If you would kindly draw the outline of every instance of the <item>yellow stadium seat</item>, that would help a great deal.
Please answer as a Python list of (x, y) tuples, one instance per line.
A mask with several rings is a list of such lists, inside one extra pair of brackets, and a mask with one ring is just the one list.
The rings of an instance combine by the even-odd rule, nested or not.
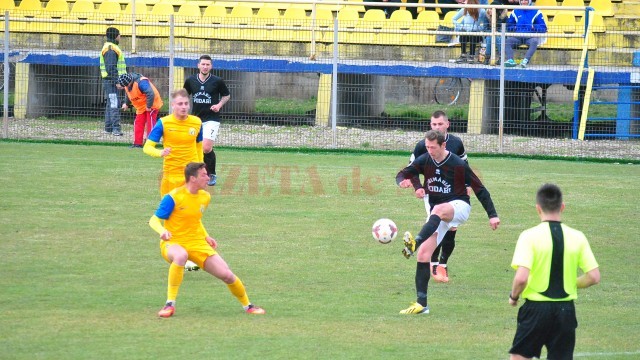
[(575, 16), (567, 13), (562, 12), (558, 12), (550, 23), (548, 27), (548, 32), (559, 33), (575, 33), (580, 31), (576, 22)]
[[(565, 49), (578, 50), (582, 49), (584, 42), (584, 37), (573, 37), (569, 38), (565, 37), (548, 37), (546, 43), (540, 47), (552, 49)], [(588, 49), (592, 50), (596, 49), (596, 42), (595, 37), (592, 32), (588, 37)]]
[[(556, 0), (539, 0), (535, 1), (535, 7), (548, 6), (552, 6), (557, 8), (558, 6)], [(557, 9), (549, 10), (544, 10), (543, 8), (542, 13), (548, 16), (553, 16), (557, 13)]]
[(416, 19), (413, 23), (412, 27), (418, 30), (437, 30), (440, 22), (439, 16), (437, 12), (433, 10), (426, 10), (419, 13)]
[[(145, 21), (146, 16), (149, 14), (146, 3), (141, 1), (135, 1), (135, 17), (136, 21)], [(133, 7), (134, 1), (128, 3), (123, 12), (123, 16), (130, 19), (133, 14)]]
[(315, 15), (316, 16), (315, 20), (316, 40), (319, 41), (333, 43), (333, 13), (331, 10), (324, 8), (317, 8)]
[(379, 31), (384, 27), (387, 20), (384, 11), (380, 9), (368, 9), (363, 16), (356, 24), (355, 30), (367, 30), (365, 31), (354, 32), (351, 36), (351, 41), (356, 43), (367, 44), (374, 44), (376, 38), (379, 34)]
[(253, 18), (253, 8), (243, 5), (236, 5), (232, 10), (228, 17), (231, 20), (237, 25), (246, 25), (250, 24)]
[(278, 9), (274, 7), (268, 7), (266, 6), (259, 9), (254, 20), (257, 25), (266, 26), (274, 26), (278, 24), (280, 17), (280, 13)]
[(3, 16), (5, 11), (11, 11), (15, 9), (15, 5), (13, 1), (11, 0), (7, 0), (9, 1), (0, 1), (0, 13), (1, 11)]
[(286, 41), (289, 40), (301, 42), (307, 42), (311, 41), (311, 32), (307, 28), (311, 26), (311, 21), (310, 17), (306, 15), (306, 11), (300, 7), (291, 7), (286, 9), (280, 20), (279, 26), (284, 27), (293, 27), (296, 29), (284, 30), (278, 31), (278, 38)]
[(43, 9), (41, 2), (38, 0), (22, 0), (17, 8), (17, 10), (22, 11), (28, 11), (38, 13), (42, 13)]
[(291, 6), (291, 4), (289, 3), (277, 3), (267, 2), (269, 3), (264, 3), (263, 7), (268, 7), (275, 8), (281, 10), (285, 10)]
[(280, 20), (280, 12), (278, 8), (272, 7), (266, 7), (266, 6), (259, 9), (257, 13), (253, 19), (254, 25), (259, 28), (254, 30), (256, 40), (275, 41), (276, 39), (276, 32), (273, 28), (278, 25)]
[(150, 37), (155, 36), (168, 37), (170, 33), (169, 23), (171, 15), (175, 15), (174, 8), (171, 3), (163, 2), (157, 2), (153, 7), (146, 17), (143, 18), (142, 23), (151, 23), (155, 25), (141, 25), (137, 26), (137, 34), (140, 36), (148, 36)]
[(559, 11), (554, 15), (557, 15), (561, 13), (566, 14), (570, 14), (574, 16), (583, 16), (585, 13), (585, 11), (577, 10), (563, 10), (563, 8), (570, 7), (581, 7), (585, 6), (584, 1), (582, 0), (563, 0), (562, 4), (559, 8)]
[(320, 2), (316, 4), (316, 9), (326, 9), (332, 11), (338, 11), (345, 7), (347, 5), (341, 4), (324, 4), (321, 2)]
[[(63, 18), (65, 19), (79, 21), (87, 20), (94, 21), (103, 19), (96, 19), (96, 10), (93, 1), (89, 0), (77, 0), (73, 5), (68, 15)], [(76, 33), (96, 35), (104, 35), (104, 26), (97, 24), (90, 24), (85, 22), (85, 23), (64, 24), (67, 26), (70, 33)]]
[(441, 23), (444, 26), (450, 27), (454, 26), (453, 16), (454, 17), (456, 13), (455, 11), (450, 11), (446, 13)]
[(190, 2), (186, 2), (180, 6), (175, 16), (175, 22), (176, 26), (175, 35), (181, 37), (187, 36), (191, 28), (195, 28), (195, 24), (201, 23), (202, 19), (202, 14), (200, 8), (196, 3)]
[[(203, 18), (206, 18), (220, 19), (220, 21), (213, 21), (213, 23), (221, 23), (223, 18), (225, 18), (228, 14), (226, 7), (223, 5), (217, 4), (213, 4), (206, 7), (204, 12), (203, 14)], [(204, 19), (202, 20), (206, 22), (208, 23), (212, 21)]]
[[(606, 32), (606, 25), (605, 25), (603, 17), (600, 15), (591, 13), (589, 16), (591, 28), (592, 33), (602, 33)], [(578, 23), (578, 29), (584, 29), (585, 23), (585, 17), (583, 16)]]
[(615, 15), (615, 14), (612, 3), (610, 0), (592, 0), (589, 2), (589, 6), (593, 7), (595, 9), (595, 13), (598, 15), (605, 17), (610, 17)]
[(100, 4), (97, 11), (96, 17), (100, 18), (103, 20), (115, 20), (120, 19), (123, 13), (120, 3), (114, 0), (106, 0)]
[(396, 45), (402, 42), (402, 38), (407, 34), (393, 33), (396, 31), (410, 30), (413, 21), (412, 14), (407, 10), (400, 9), (393, 12), (389, 19), (383, 23), (383, 31), (379, 33), (375, 42), (379, 44), (392, 45)]
[(340, 43), (348, 43), (352, 42), (352, 36), (356, 34), (353, 31), (356, 27), (360, 19), (359, 13), (355, 8), (350, 6), (346, 6), (337, 13), (337, 18), (339, 30), (338, 38)]
[[(424, 10), (418, 14), (418, 16), (412, 23), (410, 30), (415, 31), (436, 31), (440, 22), (438, 13), (434, 10)], [(427, 46), (436, 44), (435, 41), (435, 35), (431, 34), (407, 34), (402, 37), (401, 42), (403, 45), (420, 46)]]
[(69, 6), (66, 0), (50, 0), (47, 4), (45, 8), (40, 17), (44, 19), (55, 20), (49, 23), (43, 24), (46, 28), (46, 32), (67, 33), (74, 33), (77, 29), (77, 25), (68, 23), (56, 22), (56, 20), (61, 20), (69, 15)]

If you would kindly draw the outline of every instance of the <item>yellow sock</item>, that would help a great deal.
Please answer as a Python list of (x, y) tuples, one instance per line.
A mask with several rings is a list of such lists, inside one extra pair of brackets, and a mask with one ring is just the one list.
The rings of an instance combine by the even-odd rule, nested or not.
[(250, 302), (244, 286), (241, 280), (236, 275), (236, 280), (231, 284), (227, 284), (227, 286), (232, 294), (237, 298), (243, 307), (249, 306)]
[(171, 263), (169, 270), (168, 283), (167, 295), (167, 299), (175, 300), (178, 294), (179, 288), (182, 282), (184, 274), (184, 266), (180, 266), (175, 264), (176, 263)]

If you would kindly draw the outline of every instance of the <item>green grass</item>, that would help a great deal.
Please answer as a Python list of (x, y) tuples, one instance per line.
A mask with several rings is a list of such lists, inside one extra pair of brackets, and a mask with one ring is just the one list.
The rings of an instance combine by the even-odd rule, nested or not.
[(516, 310), (506, 304), (513, 274), (509, 265), (519, 231), (539, 223), (533, 206), (535, 189), (544, 182), (556, 182), (565, 190), (566, 222), (586, 233), (601, 266), (602, 284), (579, 292), (577, 304), (579, 323), (576, 356), (582, 359), (630, 359), (640, 357), (639, 332), (637, 211), (640, 195), (636, 190), (640, 167), (632, 165), (471, 157), (471, 162), (491, 192), (502, 221), (501, 229), (491, 231), (481, 206), (474, 198), (471, 219), (460, 228), (451, 265), (451, 282), (446, 285), (430, 283), (431, 315), (415, 317), (398, 316), (398, 311), (414, 300), (414, 261), (402, 258), (398, 239), (387, 246), (373, 242), (369, 226), (380, 217), (392, 218), (402, 230), (418, 230), (425, 216), (422, 202), (395, 186), (394, 175), (407, 161), (407, 156), (321, 154), (224, 150), (218, 151), (220, 185), (212, 188), (213, 200), (202, 222), (219, 242), (222, 255), (247, 286), (252, 301), (269, 311), (265, 317), (246, 316), (223, 284), (204, 273), (186, 273), (174, 318), (158, 319), (155, 315), (165, 300), (167, 267), (159, 254), (157, 235), (146, 225), (159, 200), (157, 188), (160, 160), (123, 147), (0, 142), (0, 180), (4, 184), (0, 206), (0, 251), (3, 267), (0, 319), (0, 357), (11, 359), (209, 359), (403, 359), (423, 357), (431, 359), (505, 359), (515, 330)]

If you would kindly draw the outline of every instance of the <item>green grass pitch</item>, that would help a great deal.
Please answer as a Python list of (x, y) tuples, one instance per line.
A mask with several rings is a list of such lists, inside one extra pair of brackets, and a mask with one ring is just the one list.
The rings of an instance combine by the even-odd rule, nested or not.
[(411, 191), (395, 187), (394, 174), (408, 162), (408, 156), (245, 151), (219, 149), (219, 185), (212, 189), (213, 201), (204, 218), (205, 226), (219, 242), (221, 254), (247, 286), (251, 300), (267, 310), (266, 317), (247, 316), (222, 283), (203, 272), (186, 273), (174, 318), (158, 320), (156, 313), (165, 301), (167, 268), (159, 253), (157, 236), (146, 224), (158, 203), (158, 177), (161, 161), (124, 147), (65, 145), (0, 142), (0, 181), (3, 185), (0, 206), (0, 253), (3, 273), (0, 279), (0, 358), (13, 359), (387, 359), (505, 359), (515, 330), (516, 310), (507, 303), (513, 272), (509, 265), (519, 231), (539, 223), (534, 208), (534, 192), (543, 182), (559, 183), (565, 194), (565, 222), (586, 232), (601, 267), (602, 284), (579, 292), (576, 359), (630, 359), (640, 357), (640, 304), (637, 287), (639, 243), (640, 166), (636, 165), (469, 157), (492, 195), (503, 225), (491, 232), (485, 212), (474, 197), (471, 219), (459, 229), (456, 249), (450, 261), (450, 284), (429, 283), (431, 315), (402, 317), (397, 313), (414, 300), (414, 260), (404, 260), (399, 239), (385, 246), (374, 241), (369, 231), (374, 220), (385, 216), (395, 221), (401, 232), (418, 230), (425, 218), (423, 203)]

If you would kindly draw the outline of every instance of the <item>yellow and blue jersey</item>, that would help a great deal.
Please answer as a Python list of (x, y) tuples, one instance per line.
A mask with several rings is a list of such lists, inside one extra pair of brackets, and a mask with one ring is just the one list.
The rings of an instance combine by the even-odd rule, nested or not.
[(195, 194), (190, 193), (184, 185), (173, 190), (163, 197), (159, 206), (155, 213), (155, 216), (164, 220), (164, 226), (172, 235), (172, 241), (181, 243), (195, 241), (203, 241), (207, 235), (207, 233), (201, 221), (202, 215), (210, 203), (211, 195), (204, 190), (200, 190)]
[(202, 122), (198, 117), (190, 115), (184, 120), (179, 120), (173, 114), (160, 118), (148, 136), (148, 140), (158, 143), (163, 138), (163, 148), (171, 148), (171, 153), (164, 158), (163, 165), (163, 172), (167, 177), (178, 176), (184, 176), (184, 170), (186, 165), (190, 162), (197, 162), (202, 161), (201, 143), (203, 138), (202, 129)]

